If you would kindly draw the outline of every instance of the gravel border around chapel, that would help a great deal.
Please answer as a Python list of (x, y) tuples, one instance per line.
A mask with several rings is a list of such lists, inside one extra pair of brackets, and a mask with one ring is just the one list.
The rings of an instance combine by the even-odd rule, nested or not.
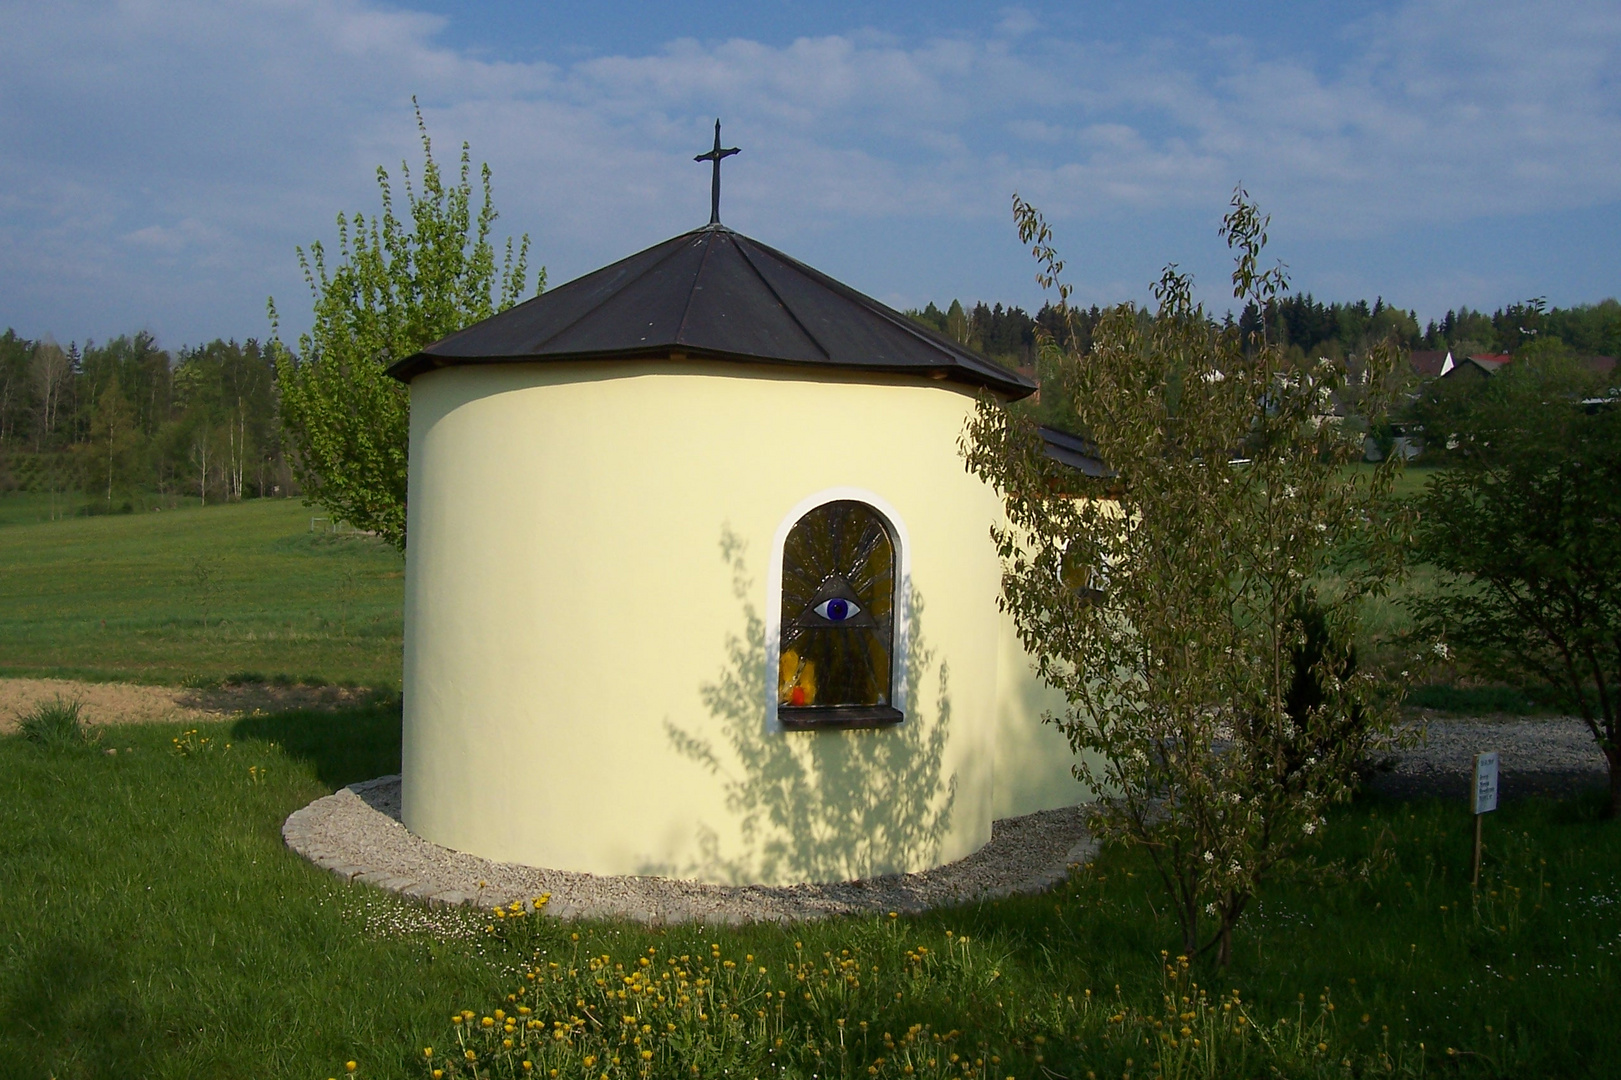
[(934, 907), (1045, 889), (1063, 880), (1072, 865), (1088, 861), (1096, 847), (1085, 827), (1081, 808), (1052, 810), (993, 823), (991, 842), (962, 860), (920, 873), (887, 875), (859, 881), (774, 887), (719, 885), (652, 876), (604, 876), (499, 863), (444, 848), (411, 834), (400, 822), (400, 777), (389, 776), (349, 786), (290, 815), (281, 830), (288, 847), (346, 880), (362, 882), (434, 904), (465, 904), (488, 908), (551, 894), (547, 913), (564, 918), (626, 918), (653, 924), (695, 922), (710, 924), (803, 920), (882, 911), (918, 912)]
[[(351, 785), (290, 814), (281, 830), (288, 848), (346, 880), (368, 884), (432, 904), (496, 907), (550, 893), (549, 913), (564, 918), (627, 918), (651, 924), (782, 922), (891, 911), (907, 912), (1045, 890), (1062, 881), (1073, 866), (1089, 861), (1097, 849), (1085, 826), (1082, 807), (1051, 810), (994, 822), (990, 842), (964, 859), (926, 871), (845, 882), (774, 887), (717, 885), (653, 876), (603, 876), (498, 863), (440, 847), (410, 833), (400, 821), (400, 777), (389, 776)], [(1578, 720), (1563, 719), (1499, 721), (1429, 721), (1427, 741), (1404, 754), (1372, 782), (1375, 788), (1394, 795), (1463, 795), (1474, 752), (1496, 748), (1502, 755), (1505, 798), (1521, 794), (1564, 794), (1605, 782), (1605, 763), (1589, 732)]]

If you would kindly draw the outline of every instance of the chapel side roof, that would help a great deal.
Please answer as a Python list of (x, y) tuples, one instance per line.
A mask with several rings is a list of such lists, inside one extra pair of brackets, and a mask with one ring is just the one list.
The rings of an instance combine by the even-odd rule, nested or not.
[(1075, 469), (1092, 478), (1108, 478), (1115, 475), (1098, 456), (1096, 445), (1089, 439), (1046, 426), (1039, 426), (1037, 430), (1043, 441), (1044, 454), (1050, 459)]
[(690, 357), (906, 374), (985, 387), (1012, 400), (1034, 392), (1034, 381), (1007, 369), (787, 255), (720, 225), (710, 225), (671, 239), (567, 283), (447, 337), (394, 364), (388, 373), (405, 382), (433, 368), (466, 364), (667, 357), (677, 352)]

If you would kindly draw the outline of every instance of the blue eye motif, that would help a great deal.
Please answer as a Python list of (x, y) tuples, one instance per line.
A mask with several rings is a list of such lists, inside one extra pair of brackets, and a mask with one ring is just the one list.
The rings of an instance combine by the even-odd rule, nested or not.
[(819, 615), (831, 622), (836, 623), (846, 621), (860, 613), (861, 608), (854, 602), (839, 598), (831, 598), (816, 606), (813, 610)]

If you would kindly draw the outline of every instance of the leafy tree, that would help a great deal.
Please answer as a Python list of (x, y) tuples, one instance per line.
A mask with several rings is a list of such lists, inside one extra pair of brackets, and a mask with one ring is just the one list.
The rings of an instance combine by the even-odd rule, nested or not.
[(61, 423), (64, 403), (71, 400), (76, 367), (76, 349), (65, 352), (53, 341), (43, 341), (35, 346), (30, 364), (30, 372), (37, 406), (35, 452), (54, 444)]
[(78, 402), (83, 413), (77, 420), (82, 430), (89, 430), (89, 414), (99, 407), (103, 391), (112, 382), (117, 382), (122, 396), (132, 409), (132, 423), (143, 436), (151, 436), (168, 416), (171, 402), (170, 355), (158, 347), (152, 334), (143, 330), (131, 335), (122, 335), (100, 346), (87, 342), (75, 374), (76, 381), (81, 384)]
[[(262, 465), (280, 453), (280, 435), (272, 358), (251, 338), (246, 343), (218, 340), (194, 349), (182, 349), (173, 377), (175, 402), (180, 411), (179, 431), (170, 438), (170, 450), (180, 450), (182, 460), (206, 473), (202, 460), (209, 460), (228, 498), (243, 499), (251, 469), (261, 496), (265, 485)], [(199, 490), (205, 495), (211, 476), (198, 476)]]
[(18, 336), (13, 329), (8, 328), (0, 338), (0, 449), (12, 441), (16, 434), (27, 426), (27, 410), (31, 403), (30, 384), (30, 363), (36, 347), (34, 343)]
[[(312, 330), (300, 336), (296, 356), (273, 335), (283, 428), (305, 497), (360, 528), (372, 530), (404, 549), (409, 394), (384, 372), (390, 365), (439, 339), (517, 303), (525, 288), (529, 239), (525, 234), (516, 250), (509, 237), (498, 276), (491, 231), (495, 219), (489, 165), (481, 167), (483, 202), (474, 217), (469, 146), (463, 143), (459, 180), (448, 186), (432, 155), (430, 139), (418, 108), (417, 121), (424, 155), (419, 194), (404, 164), (408, 219), (395, 215), (390, 176), (381, 166), (376, 170), (383, 210), (371, 216), (338, 217), (339, 262), (330, 270), (320, 241), (297, 253), (315, 304)], [(273, 298), (269, 306), (273, 327), (280, 324)], [(538, 276), (537, 292), (544, 288), (544, 268)]]
[(1420, 506), (1418, 554), (1447, 573), (1449, 588), (1411, 603), (1423, 629), (1442, 637), (1481, 670), (1502, 677), (1546, 683), (1560, 693), (1569, 709), (1581, 716), (1607, 758), (1610, 776), (1610, 815), (1621, 815), (1621, 399), (1589, 397), (1604, 389), (1598, 378), (1559, 348), (1543, 347), (1519, 358), (1458, 403), (1449, 417), (1453, 467), (1432, 475)]
[[(1075, 776), (1103, 796), (1093, 809), (1099, 835), (1145, 848), (1172, 896), (1188, 956), (1213, 949), (1220, 963), (1230, 960), (1233, 929), (1264, 881), (1291, 873), (1325, 874), (1302, 849), (1324, 824), (1327, 806), (1349, 796), (1358, 763), (1391, 728), (1395, 705), (1349, 651), (1360, 601), (1388, 586), (1399, 570), (1401, 518), (1384, 508), (1395, 465), (1370, 474), (1344, 467), (1361, 455), (1361, 436), (1328, 416), (1331, 398), (1350, 381), (1345, 366), (1321, 360), (1289, 366), (1276, 336), (1217, 324), (1192, 300), (1190, 280), (1172, 266), (1156, 286), (1157, 311), (1121, 305), (1102, 314), (1087, 355), (1046, 342), (1044, 361), (1113, 475), (1091, 482), (1047, 459), (1030, 419), (984, 398), (963, 444), (970, 468), (1001, 492), (1009, 524), (995, 533), (1004, 567), (1002, 599), (1041, 675), (1069, 699), (1059, 724), (1077, 755)], [(1259, 269), (1268, 222), (1239, 190), (1223, 227), (1235, 255), (1234, 297), (1264, 311), (1285, 285), (1281, 271)], [(1042, 266), (1037, 280), (1058, 290), (1062, 313), (1070, 296), (1048, 227), (1035, 209), (1015, 198), (1018, 227)], [(1368, 405), (1381, 408), (1398, 353), (1383, 343), (1368, 356)]]
[(75, 450), (81, 454), (86, 493), (104, 496), (109, 513), (113, 507), (114, 493), (128, 493), (133, 487), (138, 473), (143, 442), (136, 420), (136, 413), (123, 394), (118, 378), (115, 374), (97, 397), (89, 417), (90, 440)]

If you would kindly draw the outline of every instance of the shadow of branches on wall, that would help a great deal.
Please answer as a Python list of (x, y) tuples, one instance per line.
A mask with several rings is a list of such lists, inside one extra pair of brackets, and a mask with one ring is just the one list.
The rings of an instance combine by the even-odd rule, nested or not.
[[(744, 612), (744, 633), (727, 638), (727, 665), (716, 680), (701, 685), (702, 701), (716, 721), (725, 749), (666, 720), (666, 732), (679, 753), (705, 766), (725, 786), (726, 806), (739, 819), (740, 850), (728, 852), (712, 827), (701, 831), (699, 859), (684, 871), (711, 880), (776, 883), (849, 880), (933, 865), (949, 828), (956, 795), (956, 778), (941, 775), (951, 720), (948, 666), (936, 663), (922, 633), (924, 602), (914, 589), (908, 601), (909, 646), (904, 669), (907, 720), (893, 728), (870, 730), (782, 732), (767, 714), (767, 681), (764, 620), (750, 601), (753, 583), (747, 571), (743, 541), (727, 530), (722, 536), (720, 552), (732, 571), (734, 593)], [(922, 706), (925, 680), (935, 685), (932, 717)]]

